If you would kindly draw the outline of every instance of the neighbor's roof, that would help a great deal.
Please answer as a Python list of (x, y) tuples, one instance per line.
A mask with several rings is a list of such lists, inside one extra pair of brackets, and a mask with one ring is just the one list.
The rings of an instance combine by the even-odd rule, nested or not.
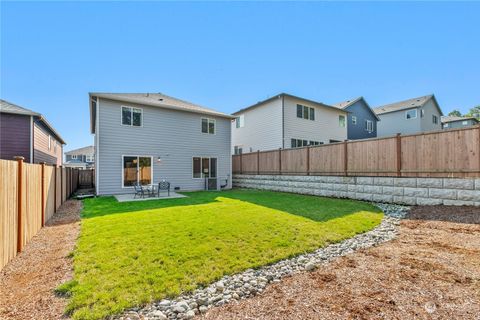
[(186, 101), (182, 100), (159, 93), (89, 93), (91, 97), (93, 96), (118, 101), (127, 102), (151, 106), (164, 108), (197, 113), (210, 115), (233, 119), (233, 116), (208, 108)]
[(448, 116), (442, 116), (441, 118), (441, 122), (444, 123), (451, 122), (462, 121), (469, 120), (473, 120), (477, 122), (480, 122), (479, 120), (474, 117), (466, 117)]
[(389, 104), (377, 107), (372, 110), (378, 115), (404, 110), (421, 107), (427, 102), (431, 99), (434, 99), (436, 104), (439, 109), (441, 114), (443, 114), (440, 108), (437, 103), (433, 94), (428, 95), (410, 99)]
[(335, 104), (331, 104), (335, 107), (340, 108), (345, 110), (346, 109), (355, 103), (361, 100), (363, 100), (365, 104), (370, 110), (377, 120), (380, 121), (379, 117), (377, 115), (363, 97), (364, 96), (359, 96), (361, 97), (357, 97), (357, 98), (344, 101)]
[(46, 119), (42, 114), (38, 113), (26, 108), (19, 106), (7, 101), (0, 99), (0, 113), (6, 113), (24, 115), (38, 117), (39, 121), (41, 121), (51, 132), (55, 137), (56, 135), (57, 140), (63, 144), (67, 144), (63, 139), (53, 127)]
[(334, 109), (346, 112), (348, 113), (348, 111), (342, 109), (331, 105), (324, 104), (324, 103), (308, 99), (285, 93), (280, 93), (269, 98), (258, 102), (257, 103), (245, 108), (243, 108), (231, 114), (235, 115), (241, 113), (259, 106), (263, 104), (274, 100), (278, 98), (287, 97), (305, 101), (308, 103), (311, 103), (322, 106), (322, 107)]
[(35, 116), (40, 116), (42, 115), (33, 111), (19, 106), (9, 102), (2, 99), (0, 99), (0, 112), (4, 113), (8, 113), (24, 115)]
[(65, 155), (73, 155), (77, 154), (78, 155), (93, 154), (94, 152), (94, 147), (92, 146), (87, 146), (85, 147), (84, 147), (68, 151), (69, 152), (65, 152)]

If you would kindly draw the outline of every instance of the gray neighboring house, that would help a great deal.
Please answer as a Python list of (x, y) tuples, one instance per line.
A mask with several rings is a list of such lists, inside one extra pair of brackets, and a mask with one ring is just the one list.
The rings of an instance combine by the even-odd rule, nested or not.
[(231, 188), (231, 132), (230, 127), (233, 116), (159, 93), (89, 93), (89, 97), (91, 133), (95, 135), (94, 141), (97, 195), (134, 193), (134, 183), (145, 185), (155, 184), (164, 180), (171, 183), (171, 188), (182, 190), (197, 190)]
[(374, 138), (377, 137), (377, 122), (381, 121), (363, 97), (360, 97), (334, 104), (335, 107), (343, 109), (349, 112), (347, 119), (348, 139), (350, 140)]
[(463, 117), (449, 116), (445, 116), (441, 118), (441, 120), (443, 129), (463, 128), (476, 125), (480, 123), (480, 121), (474, 117)]
[(348, 112), (342, 109), (319, 102), (284, 93), (282, 93), (233, 113), (235, 120), (232, 124), (232, 153), (236, 154), (256, 151), (269, 150), (281, 148), (292, 148), (329, 143), (340, 142), (347, 139), (347, 132), (346, 119)]
[(398, 133), (405, 134), (412, 134), (429, 131), (442, 130), (441, 119), (443, 113), (433, 94), (414, 98), (378, 107), (373, 109), (381, 121), (378, 122), (377, 129), (377, 136), (391, 136)]
[(89, 169), (94, 168), (95, 156), (94, 145), (85, 147), (65, 152), (65, 159), (64, 166), (68, 167), (84, 169)]

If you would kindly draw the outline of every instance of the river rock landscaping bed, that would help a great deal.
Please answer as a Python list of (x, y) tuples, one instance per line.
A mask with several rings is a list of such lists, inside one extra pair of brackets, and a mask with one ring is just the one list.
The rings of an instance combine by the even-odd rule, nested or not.
[(205, 313), (209, 308), (221, 306), (231, 301), (252, 297), (262, 292), (268, 284), (280, 282), (282, 278), (304, 271), (310, 271), (316, 269), (318, 265), (329, 262), (335, 258), (349, 254), (359, 249), (368, 248), (393, 239), (396, 235), (400, 219), (404, 218), (408, 212), (409, 207), (389, 204), (376, 204), (385, 214), (381, 224), (374, 229), (341, 242), (319, 249), (314, 252), (297, 256), (291, 259), (283, 260), (271, 265), (265, 266), (255, 270), (251, 269), (239, 274), (227, 276), (205, 288), (197, 289), (192, 293), (180, 296), (173, 300), (165, 299), (142, 308), (132, 308), (116, 318), (120, 320), (149, 319), (192, 319), (195, 315)]

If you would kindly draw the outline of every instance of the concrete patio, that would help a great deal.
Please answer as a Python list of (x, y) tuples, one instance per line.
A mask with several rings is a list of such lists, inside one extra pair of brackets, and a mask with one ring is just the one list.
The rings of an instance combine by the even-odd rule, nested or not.
[(130, 194), (128, 194), (114, 195), (118, 202), (140, 201), (155, 200), (171, 199), (188, 197), (187, 196), (174, 192), (170, 192), (170, 193), (169, 197), (166, 193), (161, 194), (158, 198), (157, 196), (151, 197), (146, 197), (148, 196), (142, 197), (144, 198), (137, 196), (136, 198), (134, 193)]

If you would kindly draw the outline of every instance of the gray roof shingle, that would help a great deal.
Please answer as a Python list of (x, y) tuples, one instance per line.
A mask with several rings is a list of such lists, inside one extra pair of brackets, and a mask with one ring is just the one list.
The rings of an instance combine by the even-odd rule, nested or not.
[(89, 94), (92, 96), (113, 100), (134, 103), (138, 104), (165, 108), (210, 115), (233, 119), (233, 116), (208, 108), (186, 101), (182, 100), (159, 93), (97, 93), (93, 92)]
[(78, 155), (93, 154), (94, 152), (94, 147), (92, 146), (87, 146), (85, 147), (84, 147), (68, 151), (69, 152), (65, 152), (65, 155), (73, 155), (77, 154)]
[(31, 110), (19, 106), (9, 102), (2, 99), (0, 99), (0, 112), (4, 113), (8, 113), (24, 115), (35, 116), (40, 116), (42, 115)]
[(373, 109), (376, 114), (379, 115), (392, 112), (409, 109), (413, 108), (417, 108), (422, 106), (428, 101), (433, 98), (434, 98), (433, 93), (432, 95), (428, 95), (420, 97), (405, 100), (385, 105), (377, 107)]
[(443, 123), (459, 121), (469, 120), (473, 120), (477, 122), (480, 122), (474, 117), (466, 117), (448, 116), (442, 116), (441, 118), (441, 122)]

